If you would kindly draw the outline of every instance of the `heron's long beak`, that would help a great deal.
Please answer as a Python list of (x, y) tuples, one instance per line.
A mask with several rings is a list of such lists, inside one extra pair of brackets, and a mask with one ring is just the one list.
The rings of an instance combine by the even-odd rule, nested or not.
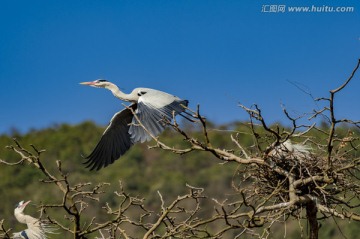
[(89, 86), (96, 84), (93, 82), (82, 82), (79, 84), (84, 85), (91, 85)]
[(25, 208), (31, 201), (30, 200), (26, 202), (21, 205), (22, 208)]

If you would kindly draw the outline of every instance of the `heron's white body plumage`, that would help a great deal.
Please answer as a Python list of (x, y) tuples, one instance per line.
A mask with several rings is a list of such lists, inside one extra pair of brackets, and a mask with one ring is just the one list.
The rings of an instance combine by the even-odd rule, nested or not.
[[(143, 102), (145, 104), (150, 105), (154, 108), (158, 108), (158, 109), (162, 108), (176, 100), (181, 100), (181, 99), (168, 93), (157, 90), (146, 88), (137, 88), (133, 90), (132, 95), (137, 94), (135, 95), (140, 95), (137, 101), (139, 104), (139, 102)], [(145, 95), (141, 93), (146, 92)]]

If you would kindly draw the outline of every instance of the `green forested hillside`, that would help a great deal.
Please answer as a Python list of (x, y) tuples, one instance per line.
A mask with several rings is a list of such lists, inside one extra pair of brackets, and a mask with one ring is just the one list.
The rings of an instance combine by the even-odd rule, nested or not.
[[(232, 188), (232, 180), (238, 169), (238, 165), (234, 163), (223, 163), (207, 152), (196, 152), (183, 155), (178, 155), (159, 149), (147, 149), (153, 142), (137, 145), (131, 148), (127, 154), (112, 165), (99, 171), (88, 171), (83, 164), (84, 160), (81, 155), (89, 154), (99, 139), (104, 129), (91, 122), (85, 122), (78, 125), (70, 125), (64, 124), (41, 130), (34, 130), (23, 135), (15, 132), (11, 135), (0, 135), (0, 159), (12, 162), (19, 160), (19, 156), (4, 146), (15, 144), (11, 138), (16, 138), (22, 146), (31, 150), (30, 143), (37, 148), (46, 150), (42, 156), (42, 161), (52, 172), (56, 173), (56, 160), (61, 160), (63, 171), (68, 173), (69, 181), (75, 183), (84, 182), (90, 182), (94, 185), (105, 181), (110, 184), (104, 188), (107, 192), (100, 196), (102, 201), (115, 206), (117, 202), (114, 192), (119, 190), (119, 180), (123, 183), (125, 191), (130, 194), (144, 198), (147, 206), (154, 211), (158, 210), (160, 206), (158, 191), (162, 194), (166, 202), (173, 200), (179, 195), (187, 192), (186, 184), (204, 188), (206, 196), (220, 200), (230, 197), (236, 197)], [(36, 216), (40, 215), (35, 206), (43, 202), (50, 202), (54, 203), (61, 200), (61, 194), (53, 184), (47, 184), (39, 182), (44, 177), (33, 167), (25, 162), (21, 165), (11, 166), (0, 164), (0, 193), (1, 197), (0, 212), (0, 220), (5, 219), (4, 225), (8, 228), (12, 228), (16, 231), (24, 229), (24, 225), (17, 223), (13, 215), (14, 204), (22, 200), (32, 200), (33, 204), (26, 209), (26, 213)], [(322, 226), (320, 232), (321, 238), (339, 238), (343, 234), (348, 238), (355, 238), (360, 226), (357, 222), (336, 222), (330, 218)], [(236, 148), (229, 135), (234, 131), (243, 132), (248, 130), (241, 122), (226, 126), (220, 127), (221, 130), (210, 130), (210, 135), (213, 144), (221, 148), (232, 149)], [(270, 238), (282, 238), (286, 230), (286, 238), (298, 238), (302, 234), (306, 236), (306, 222), (300, 227), (297, 221), (291, 222), (286, 225), (275, 225), (270, 233)], [(168, 129), (161, 137), (162, 141), (172, 145), (187, 144), (174, 132)], [(92, 217), (103, 217), (99, 212), (101, 208), (94, 207), (87, 213), (89, 221)], [(244, 133), (240, 135), (243, 145), (251, 145), (251, 138)], [(185, 125), (186, 130), (191, 131), (196, 135), (196, 128)], [(203, 212), (211, 214), (213, 209), (209, 203), (209, 208), (205, 208)], [(59, 215), (52, 215), (61, 221), (64, 215), (59, 210)], [(60, 235), (54, 235), (53, 238), (65, 238)]]

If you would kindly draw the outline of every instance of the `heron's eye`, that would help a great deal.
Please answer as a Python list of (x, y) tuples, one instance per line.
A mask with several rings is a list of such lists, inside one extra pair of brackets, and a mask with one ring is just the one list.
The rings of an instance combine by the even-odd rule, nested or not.
[(107, 82), (107, 80), (97, 80), (97, 82)]
[(138, 94), (138, 96), (141, 96), (146, 94), (148, 92), (144, 91), (139, 91)]

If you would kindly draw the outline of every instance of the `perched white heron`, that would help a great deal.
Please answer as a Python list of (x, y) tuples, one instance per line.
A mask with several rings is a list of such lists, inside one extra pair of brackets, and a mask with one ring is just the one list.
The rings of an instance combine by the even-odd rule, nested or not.
[(55, 229), (55, 228), (48, 225), (46, 225), (42, 222), (40, 220), (28, 215), (25, 215), (23, 212), (25, 208), (30, 202), (30, 201), (25, 202), (21, 200), (16, 206), (15, 211), (14, 209), (14, 214), (16, 218), (20, 223), (27, 224), (27, 229), (24, 230), (20, 232), (14, 233), (13, 236), (14, 239), (46, 239), (48, 238), (46, 234), (49, 233), (54, 233)]
[(299, 158), (297, 159), (305, 158), (309, 156), (311, 151), (311, 148), (305, 145), (299, 144), (293, 144), (290, 139), (289, 139), (274, 148), (269, 154), (271, 156), (280, 157), (284, 157), (284, 158), (288, 157), (293, 158)]
[[(121, 100), (125, 101), (132, 102), (130, 106), (115, 114), (112, 118), (109, 125), (104, 132), (100, 140), (91, 154), (85, 158), (88, 160), (85, 163), (90, 170), (94, 169), (98, 170), (111, 164), (121, 156), (135, 143), (148, 141), (152, 139), (152, 136), (158, 136), (165, 128), (164, 118), (171, 121), (174, 115), (181, 114), (182, 112), (186, 113), (185, 109), (188, 104), (188, 100), (183, 100), (173, 95), (157, 90), (146, 88), (136, 88), (129, 94), (124, 93), (114, 84), (105, 80), (100, 79), (90, 82), (83, 82), (79, 84), (100, 88), (104, 88), (110, 90), (114, 96)], [(135, 113), (136, 117), (134, 116), (133, 112)], [(140, 122), (143, 126), (139, 125)]]

